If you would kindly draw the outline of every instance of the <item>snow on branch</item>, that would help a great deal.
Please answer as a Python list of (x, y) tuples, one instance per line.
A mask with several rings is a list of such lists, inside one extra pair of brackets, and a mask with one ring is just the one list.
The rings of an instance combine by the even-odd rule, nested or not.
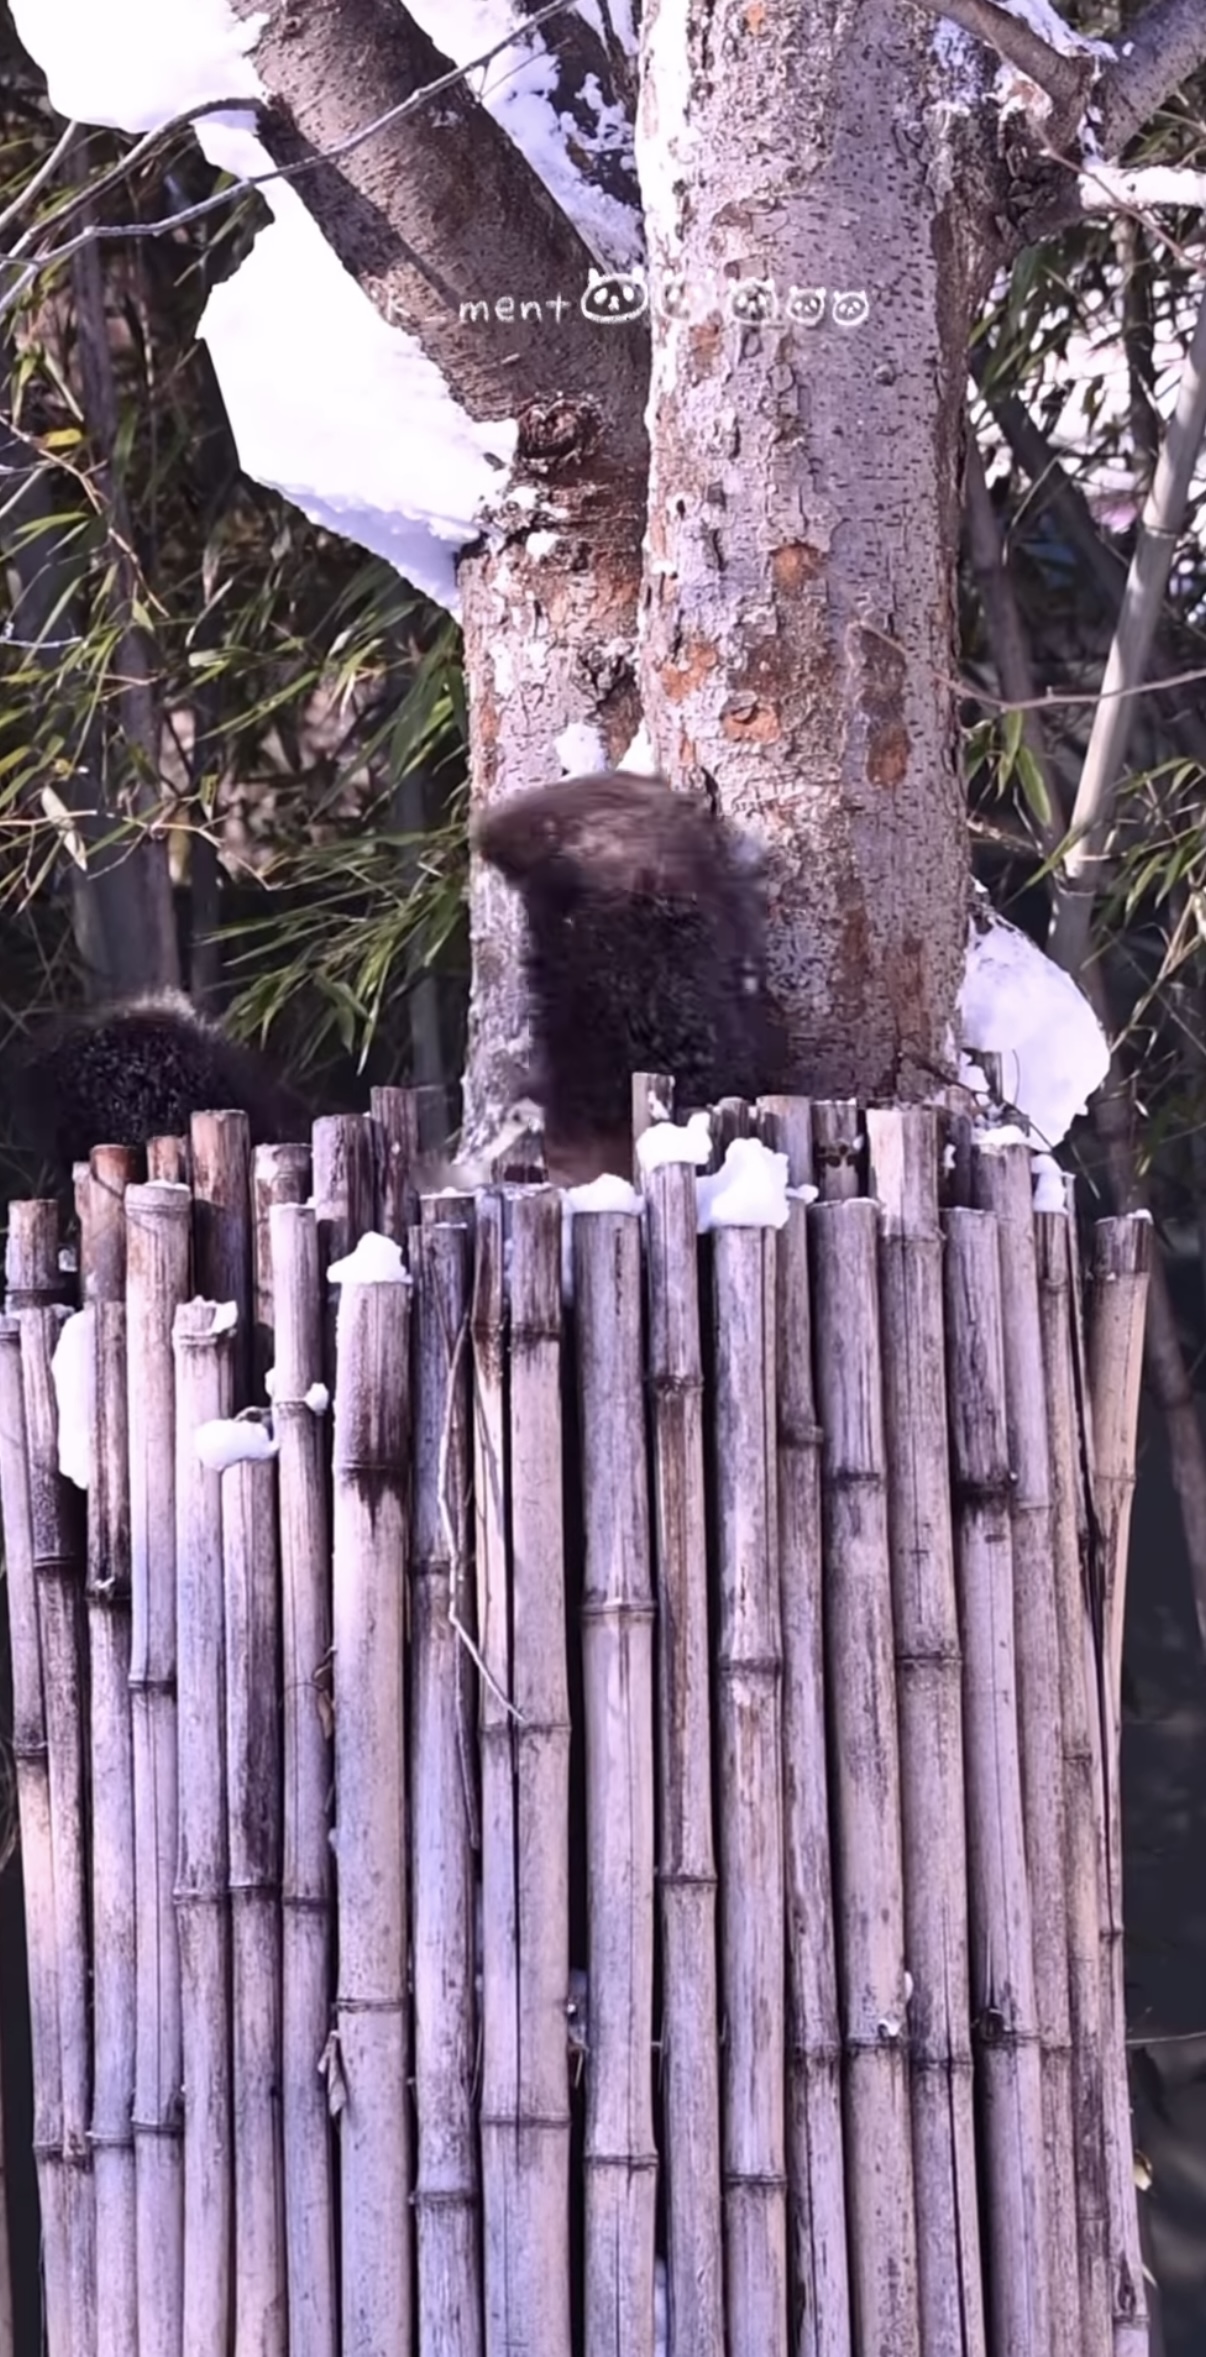
[[(633, 160), (631, 112), (615, 86), (614, 64), (595, 10), (567, 11), (550, 29), (550, 38), (536, 32), (516, 0), (410, 0), (408, 14), (456, 65), (467, 69), (471, 88), (575, 226), (597, 261), (615, 269), (643, 259), (644, 242)], [(494, 51), (490, 64), (477, 72), (472, 65), (487, 50)]]
[[(274, 218), (237, 273), (214, 290), (198, 328), (212, 355), (242, 465), (248, 474), (285, 494), (313, 520), (382, 556), (419, 589), (456, 612), (455, 554), (477, 534), (476, 513), (514, 453), (515, 427), (506, 420), (477, 421), (457, 402), (416, 338), (385, 321), (336, 257), (293, 186), (276, 177), (250, 108), (198, 120), (195, 134), (209, 162), (238, 179), (258, 178)], [(157, 0), (15, 0), (19, 35), (47, 75), (52, 102), (72, 118), (145, 133), (219, 97), (262, 101), (262, 85), (249, 55), (264, 18), (235, 19), (225, 0), (178, 0), (170, 11)]]

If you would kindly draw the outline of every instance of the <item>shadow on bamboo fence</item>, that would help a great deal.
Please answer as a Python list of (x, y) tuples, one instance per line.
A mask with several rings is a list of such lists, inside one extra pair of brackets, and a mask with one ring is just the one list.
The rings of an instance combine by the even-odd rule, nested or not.
[[(674, 1161), (645, 1172), (643, 1212), (577, 1210), (566, 1306), (560, 1196), (544, 1187), (416, 1196), (413, 1101), (382, 1090), (370, 1118), (319, 1122), (310, 1147), (249, 1149), (242, 1116), (213, 1114), (151, 1149), (145, 1183), (124, 1151), (99, 1147), (77, 1182), (84, 1317), (66, 1328), (55, 1207), (13, 1205), (0, 1348), (0, 1452), (49, 2357), (384, 2357), (624, 2351), (626, 2357), (1135, 2357), (1146, 2345), (1123, 2039), (1117, 1714), (1123, 1591), (1149, 1229), (1121, 1219), (1092, 1230), (1084, 1286), (1072, 1219), (1034, 1208), (1026, 1147), (990, 1148), (930, 1112), (775, 1102), (722, 1110), (721, 1137), (752, 1127), (788, 1161), (780, 1225), (697, 1230), (696, 1172)], [(269, 1382), (272, 1421), (228, 1420)]]

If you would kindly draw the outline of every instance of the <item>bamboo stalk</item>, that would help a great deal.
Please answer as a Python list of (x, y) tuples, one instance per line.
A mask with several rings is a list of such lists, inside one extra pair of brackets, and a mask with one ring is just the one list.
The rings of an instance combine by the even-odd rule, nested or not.
[(813, 1103), (812, 1109), (813, 1145), (816, 1181), (821, 1201), (830, 1202), (859, 1198), (862, 1189), (862, 1169), (866, 1144), (859, 1105), (852, 1098)]
[[(821, 1436), (814, 1398), (807, 1214), (803, 1201), (795, 1200), (777, 1242), (776, 1360), (778, 1525), (783, 1666), (782, 1705), (784, 1848), (787, 1949), (787, 2131), (791, 2341), (794, 2357), (849, 2357), (852, 2347), (841, 2107), (841, 2058), (825, 1732), (820, 1465)], [(811, 1108), (806, 1101), (770, 1097), (759, 1101), (759, 1131), (768, 1146), (787, 1155), (789, 1182), (794, 1188), (812, 1183)]]
[(324, 1365), (328, 1386), (333, 1388), (338, 1300), (325, 1281), (330, 1263), (350, 1253), (361, 1236), (373, 1229), (375, 1186), (373, 1135), (367, 1116), (323, 1116), (313, 1124), (313, 1199), (318, 1225), (320, 1280), (324, 1327)]
[(590, 1994), (585, 2147), (585, 2347), (591, 2357), (621, 2348), (635, 2357), (653, 2357), (657, 2161), (652, 2112), (654, 1901), (653, 1591), (643, 1397), (640, 1226), (630, 1215), (579, 1211), (573, 1226), (581, 1478), (585, 1536), (585, 1571), (582, 1609)]
[(343, 2349), (381, 2352), (410, 2349), (412, 2326), (407, 1984), (404, 1620), (408, 1550), (406, 1479), (410, 1434), (409, 1283), (344, 1284), (339, 1305), (334, 1430), (333, 1547), (336, 1815), (339, 1977), (336, 2016), (342, 2099), (340, 2111), (342, 2315)]
[(264, 1397), (268, 1370), (274, 1366), (274, 1284), (272, 1260), (270, 1213), (274, 1203), (303, 1203), (311, 1191), (311, 1153), (306, 1144), (266, 1144), (254, 1148), (252, 1186), (253, 1208), (252, 1254), (253, 1258), (254, 1336), (252, 1378), (253, 1396), (257, 1401)]
[(148, 1183), (178, 1184), (190, 1185), (190, 1162), (189, 1139), (181, 1137), (164, 1136), (149, 1141), (146, 1149), (147, 1177)]
[[(526, 2347), (565, 2357), (571, 2348), (568, 2230), (569, 2126), (566, 2039), (568, 1993), (568, 1724), (560, 1411), (560, 1201), (551, 1189), (506, 1198), (511, 1263), (509, 1397), (500, 1398), (502, 1309), (505, 1301), (502, 1198), (488, 1194), (479, 1202), (477, 1275), (473, 1327), (478, 1380), (478, 1490), (481, 1495), (478, 1626), (488, 1672), (481, 1700), (483, 1863), (483, 2037), (482, 2146), (487, 2352)], [(500, 1505), (509, 1506), (510, 1597), (501, 1537)]]
[(251, 1398), (254, 1325), (250, 1123), (247, 1114), (236, 1109), (195, 1112), (189, 1128), (193, 1194), (194, 1284), (198, 1297), (215, 1304), (235, 1303), (238, 1321), (226, 1349), (231, 1355), (233, 1385), (230, 1414), (246, 1406)]
[(60, 1227), (58, 1203), (47, 1198), (12, 1202), (8, 1207), (8, 1229), (5, 1254), (6, 1306), (9, 1316), (27, 1309), (48, 1307), (68, 1299), (73, 1288), (60, 1269)]
[(780, 1687), (782, 1672), (774, 1451), (775, 1445), (774, 1357), (775, 1237), (771, 1230), (723, 1228), (711, 1240), (718, 1599), (716, 1663), (716, 1777), (721, 1868), (720, 1895), (721, 1982), (725, 2035), (722, 2057), (722, 2150), (728, 2343), (732, 2357), (769, 2357), (787, 2347), (787, 2293), (783, 1998), (785, 1974)]
[(947, 1376), (956, 1504), (956, 1566), (964, 1665), (964, 1721), (969, 1860), (973, 2041), (979, 2064), (991, 2346), (1014, 2357), (1048, 2357), (1053, 2347), (1049, 2327), (1041, 2056), (1035, 1999), (1017, 1715), (1011, 1518), (1012, 1486), (1008, 1444), (998, 1231), (993, 1215), (957, 1208), (946, 1215)]
[(87, 1594), (90, 1649), (91, 1841), (94, 1976), (93, 1987), (95, 2075), (92, 2122), (96, 2208), (97, 2336), (99, 2352), (137, 2348), (137, 2241), (133, 2115), (136, 2039), (134, 1780), (130, 1696), (131, 1624), (125, 1188), (132, 1180), (137, 1158), (126, 1148), (95, 1148), (81, 1229), (81, 1279), (93, 1320), (95, 1419), (88, 1518)]
[(1136, 1432), (1142, 1372), (1143, 1337), (1152, 1250), (1150, 1221), (1122, 1217), (1095, 1223), (1087, 1309), (1087, 1373), (1092, 1405), (1094, 1452), (1094, 1495), (1106, 1581), (1103, 1614), (1109, 1686), (1116, 1721), (1119, 1716), (1129, 1530), (1134, 1487)]
[(1133, 2163), (1133, 2132), (1127, 2075), (1120, 1788), (1121, 1665), (1127, 1556), (1134, 1471), (1143, 1330), (1151, 1262), (1151, 1223), (1134, 1217), (1096, 1222), (1088, 1298), (1086, 1366), (1092, 1425), (1091, 1504), (1095, 1519), (1099, 1578), (1099, 1697), (1104, 1774), (1105, 1905), (1101, 1941), (1101, 1979), (1106, 2062), (1106, 2154), (1110, 2209), (1115, 2357), (1146, 2357), (1148, 2326)]
[(944, 1365), (942, 1242), (938, 1222), (938, 1154), (935, 1116), (924, 1108), (895, 1108), (867, 1113), (872, 1185), (880, 1207), (879, 1280), (897, 1701), (900, 1739), (906, 1950), (912, 1983), (909, 2005), (910, 2094), (917, 2215), (921, 2341), (927, 2357), (982, 2357), (986, 2346), (976, 2166), (972, 2057), (965, 1996), (969, 1983), (961, 1654), (955, 1583)]
[(375, 1172), (375, 1229), (403, 1245), (418, 1216), (418, 1192), (412, 1175), (420, 1154), (420, 1091), (393, 1087), (374, 1087), (370, 1093), (370, 1116)]
[(172, 1321), (188, 1289), (191, 1205), (187, 1188), (165, 1181), (127, 1189), (127, 1342), (132, 1626), (130, 1683), (134, 1783), (137, 2013), (134, 2124), (138, 2251), (155, 2257), (138, 2272), (139, 2357), (180, 2357), (183, 2332), (184, 2242), (180, 1967), (174, 1899), (178, 1828), (176, 1669), (176, 1448)]
[(474, 1838), (477, 1820), (470, 1657), (459, 1633), (468, 1620), (470, 1432), (468, 1322), (468, 1238), (457, 1224), (415, 1230), (410, 1241), (415, 1290), (415, 1384), (410, 1767), (412, 1847), (412, 1942), (415, 2038), (417, 2285), (423, 2347), (430, 2357), (479, 2357), (483, 2339), (475, 2083), (477, 2059)]
[(314, 1209), (279, 1203), (269, 1213), (274, 1291), (275, 1343), (274, 1428), (279, 1442), (284, 1798), (282, 1862), (282, 2094), (289, 2357), (336, 2357), (337, 2313), (331, 2126), (323, 2073), (329, 2031), (332, 1883), (330, 1836), (330, 1539), (324, 1423), (308, 1403), (323, 1370), (323, 1345), (318, 1236)]
[(59, 2040), (58, 1961), (55, 1923), (49, 1769), (34, 1564), (19, 1317), (0, 1317), (0, 1488), (13, 1686), (12, 1744), (17, 1788), (29, 1987), (33, 2094), (32, 2140), (41, 2215), (43, 2310), (47, 2357), (70, 2357), (74, 2349), (69, 2216), (63, 2144), (62, 2065)]
[(647, 1176), (648, 1367), (652, 1398), (653, 1474), (658, 1606), (658, 1867), (662, 1944), (662, 2066), (670, 2347), (696, 2357), (721, 2357), (724, 2349), (724, 2278), (721, 2199), (717, 1884), (713, 1830), (702, 1374), (694, 1169), (674, 1163), (653, 1170)]
[(877, 1214), (873, 1203), (838, 1199), (815, 1206), (809, 1216), (814, 1248), (814, 1311), (820, 1417), (833, 1810), (837, 1842), (839, 1983), (846, 2062), (845, 2111), (846, 2191), (851, 2233), (851, 2273), (856, 2349), (916, 2357), (919, 2347), (917, 2256), (906, 2044), (903, 1870), (886, 1488), (887, 1468), (877, 1293)]
[(1064, 1829), (1077, 2238), (1080, 2272), (1083, 2357), (1108, 2357), (1112, 2342), (1107, 2186), (1103, 2135), (1104, 2087), (1099, 1921), (1102, 1904), (1097, 1825), (1100, 1798), (1092, 1720), (1096, 1705), (1087, 1686), (1080, 1494), (1081, 1465), (1076, 1406), (1069, 1260), (1076, 1234), (1067, 1214), (1039, 1214), (1035, 1221), (1052, 1489), (1053, 1544), (1060, 1675), (1060, 1720), (1063, 1754)]
[(4, 2068), (0, 2065), (0, 2357), (16, 2357), (12, 2259), (8, 2221), (10, 2196), (8, 2174), (8, 2152), (11, 2140), (7, 2132), (4, 2102)]
[[(233, 1334), (218, 1322), (216, 1303), (198, 1298), (177, 1307), (173, 1327), (176, 1405), (178, 1856), (175, 1897), (179, 1952), (184, 2095), (184, 2357), (208, 2357), (227, 2346), (232, 2314), (233, 2191), (229, 2011), (230, 1949), (224, 1741), (224, 1624), (221, 1475), (202, 1465), (195, 1442), (199, 1426), (232, 1413), (234, 1376)], [(205, 1150), (198, 1135), (208, 1117), (194, 1116), (194, 1154), (200, 1170)]]
[(269, 1461), (230, 1466), (222, 1477), (221, 1513), (225, 1602), (227, 1843), (231, 1924), (232, 2100), (234, 2211), (233, 2266), (235, 2314), (234, 2357), (288, 2357), (284, 2163), (281, 2135), (281, 1983), (280, 1830), (282, 1817), (280, 1603), (274, 1467)]
[(61, 1310), (42, 1307), (21, 1312), (21, 1354), (31, 1522), (48, 1754), (62, 2101), (62, 2129), (68, 2214), (72, 2348), (82, 2357), (97, 2357), (95, 2186), (88, 2132), (91, 2114), (90, 1929), (87, 1893), (86, 1756), (87, 1679), (83, 1603), (85, 1532), (80, 1500), (58, 1470), (57, 1410), (51, 1363), (61, 1327)]
[(1035, 2006), (1041, 2044), (1050, 2327), (1055, 2347), (1076, 2350), (1082, 2336), (1072, 2103), (1059, 1638), (1054, 1571), (1049, 1448), (1029, 1148), (1019, 1145), (973, 1149), (973, 1200), (997, 1219), (1000, 1264), (1014, 1583), (1015, 1649), (1026, 1863), (1029, 1876)]

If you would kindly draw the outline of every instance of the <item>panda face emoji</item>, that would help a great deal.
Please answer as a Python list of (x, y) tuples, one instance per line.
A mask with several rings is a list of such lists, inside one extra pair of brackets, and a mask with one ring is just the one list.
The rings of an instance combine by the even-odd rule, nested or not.
[(835, 326), (846, 328), (854, 328), (864, 323), (869, 315), (869, 300), (865, 290), (849, 290), (834, 293), (832, 315)]
[(648, 309), (649, 300), (648, 289), (643, 273), (634, 269), (603, 274), (592, 269), (587, 287), (579, 301), (582, 315), (596, 324), (626, 324), (640, 318)]
[(810, 327), (819, 325), (824, 317), (826, 302), (826, 289), (801, 287), (794, 284), (790, 287), (785, 304), (786, 316), (795, 323)]
[(778, 302), (773, 280), (746, 278), (734, 282), (728, 289), (728, 310), (730, 318), (742, 325), (759, 325), (778, 317)]

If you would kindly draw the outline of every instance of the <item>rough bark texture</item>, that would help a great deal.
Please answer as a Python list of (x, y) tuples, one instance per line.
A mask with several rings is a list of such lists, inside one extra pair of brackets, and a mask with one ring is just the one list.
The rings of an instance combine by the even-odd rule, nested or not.
[[(647, 14), (639, 159), (652, 251), (654, 338), (648, 599), (641, 679), (658, 763), (770, 839), (778, 874), (773, 976), (790, 1017), (795, 1085), (823, 1093), (910, 1094), (933, 1088), (964, 957), (967, 847), (950, 690), (965, 354), (979, 274), (937, 97), (931, 29), (886, 1), (800, 0), (784, 12), (729, 5), (685, 25), (682, 0), (653, 0)], [(827, 290), (822, 318), (809, 324), (810, 290)]]
[[(540, 514), (514, 521), (502, 544), (461, 565), (467, 675), (472, 683), (470, 714), (474, 803), (553, 781), (559, 770), (554, 740), (573, 722), (595, 729), (603, 759), (617, 761), (634, 735), (639, 715), (634, 673), (643, 508), (642, 485), (635, 474), (610, 485), (595, 479), (557, 485), (555, 546), (530, 529)], [(476, 1148), (523, 1088), (530, 1047), (519, 899), (497, 870), (477, 860), (471, 894), (473, 976), (464, 1103), (464, 1143)]]

